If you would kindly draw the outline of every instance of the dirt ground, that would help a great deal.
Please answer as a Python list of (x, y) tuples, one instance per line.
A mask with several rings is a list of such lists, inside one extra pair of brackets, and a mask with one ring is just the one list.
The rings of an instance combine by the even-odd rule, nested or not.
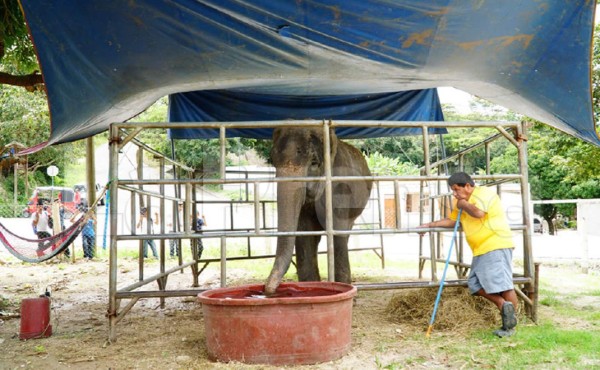
[[(159, 299), (141, 299), (117, 326), (117, 340), (114, 344), (107, 341), (108, 329), (106, 315), (107, 304), (108, 264), (106, 260), (92, 261), (81, 260), (73, 264), (55, 261), (36, 265), (10, 262), (0, 265), (0, 295), (7, 303), (0, 315), (0, 369), (218, 369), (267, 369), (272, 367), (257, 365), (212, 363), (207, 356), (201, 307), (193, 297), (167, 299), (165, 307), (161, 309)], [(397, 291), (360, 291), (353, 306), (352, 347), (348, 354), (340, 359), (322, 364), (300, 367), (314, 369), (355, 369), (384, 368), (386, 364), (403, 363), (408, 368), (459, 368), (465, 365), (436, 354), (434, 344), (428, 345), (422, 340), (428, 323), (395, 323), (386, 311), (387, 304)], [(20, 320), (17, 316), (21, 299), (35, 297), (46, 289), (50, 288), (52, 297), (51, 320), (53, 331), (52, 337), (25, 341), (19, 340)], [(571, 285), (564, 278), (558, 266), (544, 266), (542, 274), (560, 289), (570, 293), (587, 288), (574, 279)], [(190, 272), (174, 274), (169, 278), (169, 288), (189, 288), (191, 280)], [(119, 260), (120, 275), (136, 280), (136, 259)], [(217, 287), (219, 283), (218, 272), (210, 272), (200, 277), (203, 289)], [(232, 284), (245, 283), (243, 271), (227, 270)], [(456, 334), (434, 331), (433, 336), (451, 336)]]

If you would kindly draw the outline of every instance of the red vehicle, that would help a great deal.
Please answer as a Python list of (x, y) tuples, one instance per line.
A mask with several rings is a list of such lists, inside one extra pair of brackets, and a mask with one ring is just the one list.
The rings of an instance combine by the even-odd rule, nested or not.
[(73, 189), (65, 187), (58, 187), (47, 186), (43, 187), (37, 187), (34, 191), (28, 202), (27, 206), (22, 213), (23, 217), (30, 217), (36, 210), (38, 204), (41, 204), (50, 206), (53, 199), (60, 199), (65, 209), (65, 217), (71, 217), (74, 213), (76, 208), (75, 199), (75, 194)]

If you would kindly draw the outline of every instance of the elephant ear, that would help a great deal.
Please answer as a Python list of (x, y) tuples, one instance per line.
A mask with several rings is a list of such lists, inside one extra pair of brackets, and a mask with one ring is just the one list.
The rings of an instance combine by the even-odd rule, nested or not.
[(330, 146), (331, 156), (332, 160), (336, 157), (338, 141), (338, 139), (335, 133), (335, 128), (330, 128)]

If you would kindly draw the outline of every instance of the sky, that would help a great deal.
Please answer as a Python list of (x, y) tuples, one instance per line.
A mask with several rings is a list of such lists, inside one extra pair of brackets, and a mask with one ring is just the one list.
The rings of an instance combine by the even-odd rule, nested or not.
[(462, 91), (451, 87), (438, 87), (438, 93), (439, 97), (442, 104), (449, 104), (453, 105), (458, 113), (467, 113), (471, 111), (470, 106), (470, 102), (474, 97), (470, 94)]

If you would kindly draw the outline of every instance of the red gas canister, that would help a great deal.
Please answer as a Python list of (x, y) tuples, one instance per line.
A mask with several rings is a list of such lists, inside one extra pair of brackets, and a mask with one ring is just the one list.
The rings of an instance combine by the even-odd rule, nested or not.
[(50, 298), (46, 296), (36, 298), (22, 299), (21, 306), (20, 339), (23, 340), (36, 338), (49, 337), (52, 333), (52, 326), (50, 323)]

